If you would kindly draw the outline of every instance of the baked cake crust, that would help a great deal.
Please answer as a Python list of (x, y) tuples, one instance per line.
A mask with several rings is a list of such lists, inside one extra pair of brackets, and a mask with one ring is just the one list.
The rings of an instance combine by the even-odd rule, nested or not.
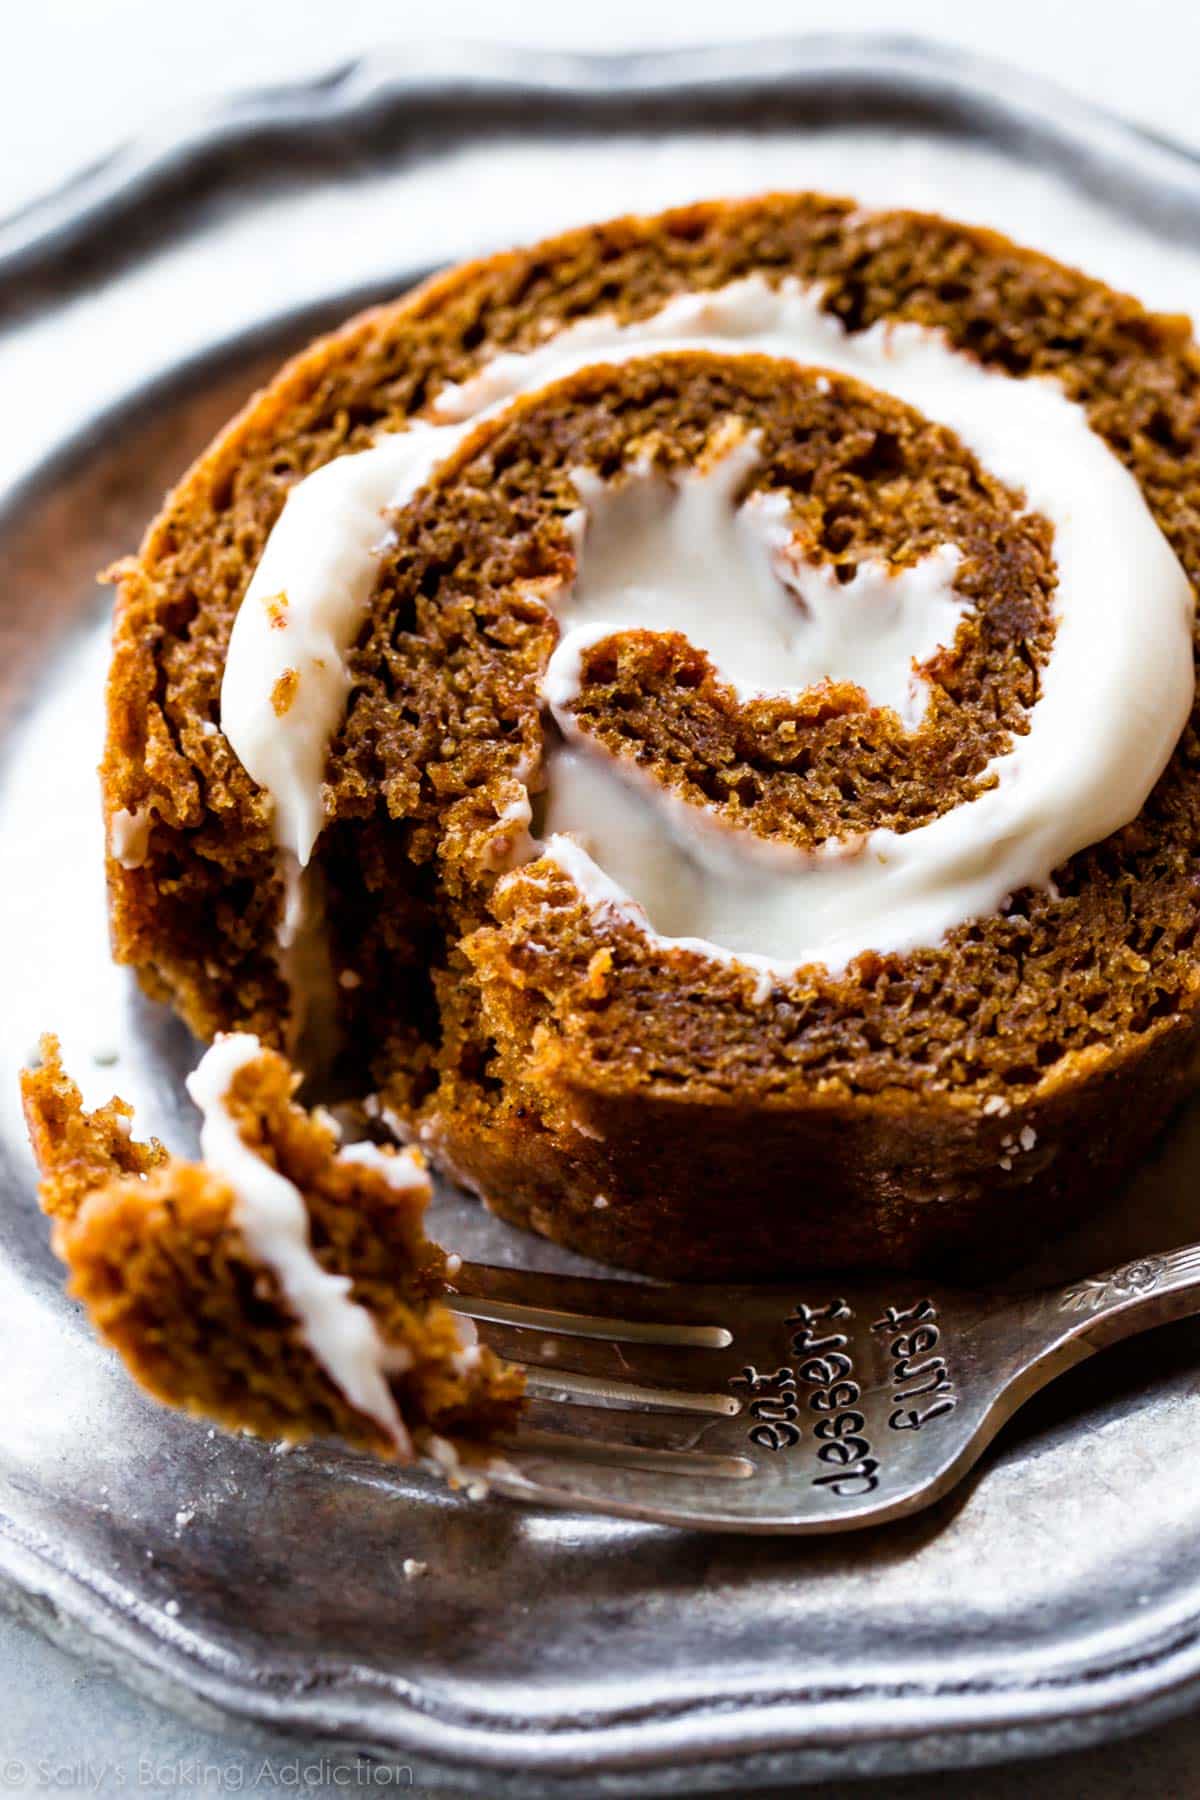
[[(766, 359), (690, 356), (585, 371), (483, 425), (396, 518), (352, 661), (352, 702), (330, 748), (319, 855), (351, 1082), (418, 1133), (437, 1161), (507, 1217), (607, 1260), (668, 1277), (753, 1277), (821, 1263), (976, 1269), (1019, 1259), (1027, 1240), (1095, 1204), (1140, 1153), (1193, 1080), (1197, 1046), (1196, 718), (1134, 823), (931, 950), (860, 957), (840, 976), (809, 969), (756, 998), (744, 972), (657, 949), (625, 921), (597, 926), (563, 872), (540, 861), (501, 881), (492, 852), (521, 771), (542, 755), (537, 679), (556, 638), (542, 585), (570, 577), (571, 468), (611, 475), (648, 448), (660, 468), (695, 466), (732, 413), (751, 416), (765, 438), (760, 486), (789, 490), (823, 559), (837, 569), (875, 551), (902, 561), (947, 538), (968, 549), (962, 589), (979, 600), (979, 618), (943, 662), (928, 725), (903, 745), (885, 717), (835, 687), (799, 707), (731, 708), (688, 643), (642, 633), (589, 654), (575, 716), (597, 736), (632, 733), (655, 776), (760, 832), (805, 846), (880, 824), (907, 827), (968, 797), (1033, 700), (1053, 636), (1050, 532), (944, 431), (851, 382), (784, 381)], [(749, 274), (823, 284), (826, 308), (852, 332), (888, 318), (939, 328), (957, 349), (1018, 379), (1052, 375), (1131, 474), (1193, 586), (1200, 571), (1200, 366), (1187, 327), (994, 234), (908, 213), (866, 214), (845, 200), (782, 195), (615, 222), (462, 268), (354, 321), (293, 360), (183, 478), (119, 579), (103, 787), (111, 843), (138, 820), (145, 842), (108, 862), (114, 952), (205, 1037), (237, 1026), (279, 1043), (288, 1007), (274, 946), (282, 899), (268, 803), (220, 732), (220, 684), (233, 616), (288, 491), (304, 474), (397, 428), (499, 351), (534, 347), (550, 329), (596, 312), (640, 320), (683, 291), (718, 288)]]

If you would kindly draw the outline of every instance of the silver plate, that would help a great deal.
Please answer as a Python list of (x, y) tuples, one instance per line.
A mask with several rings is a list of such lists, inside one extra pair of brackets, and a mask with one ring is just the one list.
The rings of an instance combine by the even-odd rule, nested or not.
[[(321, 84), (251, 97), (123, 152), (0, 231), (0, 740), (0, 992), (4, 994), (0, 1119), (0, 1564), (11, 1600), (161, 1694), (414, 1761), (425, 1775), (482, 1791), (648, 1793), (959, 1765), (1083, 1744), (1179, 1711), (1200, 1691), (1200, 1326), (1179, 1326), (1102, 1358), (1029, 1410), (962, 1493), (928, 1517), (852, 1540), (806, 1543), (718, 1539), (456, 1498), (432, 1481), (322, 1449), (286, 1455), (161, 1411), (134, 1390), (62, 1296), (15, 1104), (15, 1069), (44, 1027), (57, 1029), (92, 1098), (117, 1087), (141, 1108), (146, 1127), (183, 1149), (195, 1142), (179, 1089), (194, 1047), (107, 962), (94, 782), (107, 611), (92, 572), (133, 543), (164, 488), (280, 355), (369, 295), (399, 290), (431, 266), (580, 219), (711, 193), (807, 184), (985, 218), (1173, 309), (1200, 311), (1200, 168), (1183, 153), (1010, 74), (917, 46), (829, 40), (619, 62), (534, 57), (365, 63)], [(1194, 1201), (1200, 1114), (1184, 1117), (1130, 1196), (1096, 1196), (1103, 1223), (1042, 1257), (1040, 1274), (1065, 1275), (1200, 1235)], [(434, 1224), (444, 1241), (476, 1257), (583, 1267), (444, 1195)], [(404, 1579), (406, 1557), (429, 1565), (423, 1578)]]

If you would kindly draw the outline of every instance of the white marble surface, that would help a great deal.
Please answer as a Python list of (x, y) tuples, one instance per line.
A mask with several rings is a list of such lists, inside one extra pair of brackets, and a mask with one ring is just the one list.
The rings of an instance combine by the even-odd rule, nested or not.
[[(436, 10), (399, 0), (213, 0), (195, 9), (149, 0), (43, 0), (34, 8), (9, 0), (0, 70), (0, 213), (14, 209), (142, 126), (228, 90), (301, 77), (344, 61), (362, 49), (413, 42), (432, 19), (448, 37), (604, 50), (766, 36), (782, 31), (876, 29), (936, 35), (1052, 77), (1092, 99), (1200, 147), (1197, 73), (1200, 14), (1176, 0), (1142, 0), (1136, 10), (1112, 0), (1095, 0), (1085, 9), (1066, 0), (1010, 0), (985, 7), (924, 0), (820, 0), (742, 0), (736, 9), (715, 0), (607, 0), (604, 8), (572, 8), (533, 0), (501, 10), (487, 0), (440, 0)], [(271, 1744), (248, 1733), (173, 1719), (99, 1669), (78, 1662), (23, 1625), (0, 1621), (0, 1789), (57, 1793), (286, 1787), (314, 1794), (352, 1793), (355, 1783), (299, 1746)], [(1134, 1796), (1196, 1793), (1200, 1721), (1186, 1719), (1146, 1737), (1049, 1763), (936, 1780), (938, 1794), (969, 1800), (1014, 1800), (1031, 1792), (1051, 1800), (1131, 1800)], [(896, 1799), (930, 1791), (927, 1778), (885, 1785)], [(831, 1789), (805, 1790), (830, 1800)]]

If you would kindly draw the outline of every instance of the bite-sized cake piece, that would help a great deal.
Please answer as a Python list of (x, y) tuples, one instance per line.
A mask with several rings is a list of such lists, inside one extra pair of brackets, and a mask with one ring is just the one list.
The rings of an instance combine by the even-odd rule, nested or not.
[(317, 343), (282, 371), (184, 477), (119, 577), (104, 778), (115, 952), (203, 1035), (236, 1028), (337, 1061), (340, 1088), (367, 1095), (498, 1213), (604, 1259), (667, 1277), (764, 1277), (817, 1263), (989, 1271), (1109, 1193), (1192, 1082), (1200, 1034), (1200, 747), (1195, 718), (1194, 586), (1200, 573), (1200, 363), (1187, 325), (988, 231), (813, 195), (775, 195), (608, 223), (454, 271)]
[(141, 1383), (159, 1399), (235, 1427), (283, 1440), (334, 1437), (397, 1461), (424, 1452), (449, 1462), (444, 1440), (481, 1441), (514, 1420), (523, 1378), (475, 1340), (473, 1328), (437, 1302), (445, 1287), (446, 1256), (424, 1236), (422, 1219), (431, 1191), (419, 1154), (365, 1143), (342, 1145), (333, 1120), (295, 1104), (296, 1077), (281, 1056), (241, 1033), (217, 1040), (188, 1084), (204, 1115), (201, 1162), (187, 1162), (129, 1136), (131, 1109), (118, 1099), (88, 1114), (51, 1036), (42, 1041), (43, 1063), (22, 1075), (26, 1118), (42, 1175), (41, 1202), (55, 1218), (53, 1246), (70, 1271), (69, 1289)]

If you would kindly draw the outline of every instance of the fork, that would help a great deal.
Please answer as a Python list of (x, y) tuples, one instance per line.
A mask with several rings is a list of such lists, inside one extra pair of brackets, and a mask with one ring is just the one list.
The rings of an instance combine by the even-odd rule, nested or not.
[(995, 1295), (928, 1284), (917, 1276), (805, 1279), (786, 1286), (658, 1286), (619, 1280), (562, 1277), (463, 1263), (447, 1303), (476, 1322), (485, 1341), (527, 1371), (529, 1399), (517, 1429), (497, 1440), (485, 1474), (492, 1490), (529, 1503), (563, 1506), (681, 1527), (751, 1533), (826, 1533), (861, 1528), (914, 1513), (940, 1499), (966, 1475), (1004, 1423), (1037, 1391), (1102, 1348), (1142, 1330), (1200, 1311), (1200, 1243), (1028, 1295)]

